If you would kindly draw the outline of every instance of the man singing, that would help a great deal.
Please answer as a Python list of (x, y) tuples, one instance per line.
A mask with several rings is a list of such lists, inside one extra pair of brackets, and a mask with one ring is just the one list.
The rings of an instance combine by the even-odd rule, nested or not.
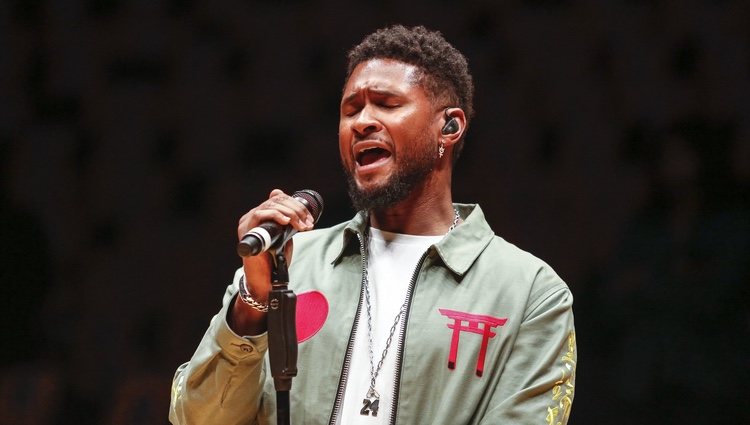
[[(279, 190), (272, 191), (269, 198), (239, 219), (239, 238), (263, 222), (272, 221), (299, 231), (284, 249), (290, 262), (290, 287), (297, 295), (298, 345), (298, 373), (290, 396), (293, 424), (567, 424), (574, 396), (576, 351), (571, 292), (548, 265), (494, 234), (478, 205), (453, 203), (451, 191), (452, 168), (461, 151), (472, 113), (473, 83), (464, 56), (438, 33), (419, 27), (392, 26), (371, 34), (349, 52), (348, 70), (340, 104), (339, 147), (353, 205), (358, 212), (352, 220), (330, 228), (311, 231), (314, 219), (303, 203)], [(173, 384), (170, 420), (175, 424), (276, 424), (276, 398), (267, 360), (266, 310), (271, 284), (272, 259), (266, 253), (245, 258), (224, 296), (222, 310), (215, 316), (192, 359), (178, 368)]]

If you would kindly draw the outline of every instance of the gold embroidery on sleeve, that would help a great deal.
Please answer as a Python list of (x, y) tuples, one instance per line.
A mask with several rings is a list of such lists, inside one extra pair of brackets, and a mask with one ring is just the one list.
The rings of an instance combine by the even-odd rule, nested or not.
[(568, 337), (568, 350), (561, 358), (563, 364), (559, 371), (560, 375), (560, 379), (556, 381), (552, 390), (552, 401), (556, 403), (547, 409), (546, 421), (548, 425), (562, 425), (566, 423), (569, 417), (572, 406), (574, 391), (575, 374), (576, 364), (576, 345), (575, 334), (572, 330)]

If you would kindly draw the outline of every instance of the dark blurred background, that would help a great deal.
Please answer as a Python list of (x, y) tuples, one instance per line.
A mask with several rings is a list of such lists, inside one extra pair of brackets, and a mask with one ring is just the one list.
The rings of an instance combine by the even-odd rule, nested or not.
[(570, 424), (750, 423), (747, 387), (750, 380), (749, 258), (750, 254), (750, 24), (750, 6), (743, 0), (635, 0), (385, 1), (356, 3), (340, 1), (11, 0), (0, 3), (0, 286), (1, 320), (0, 420), (1, 424), (166, 424), (172, 373), (191, 357), (240, 261), (234, 252), (237, 219), (275, 188), (319, 190), (327, 202), (321, 225), (337, 223), (352, 216), (338, 162), (337, 125), (345, 52), (371, 31), (391, 23), (422, 24), (440, 31), (468, 57), (477, 86), (476, 114), (455, 179), (455, 200), (480, 203), (496, 233), (551, 263), (574, 291), (579, 353), (577, 393)]

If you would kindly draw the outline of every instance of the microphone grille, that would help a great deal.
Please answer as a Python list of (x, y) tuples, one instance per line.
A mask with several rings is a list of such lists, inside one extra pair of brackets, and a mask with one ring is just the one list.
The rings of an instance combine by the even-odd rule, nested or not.
[(323, 199), (319, 193), (313, 190), (306, 189), (304, 190), (300, 190), (294, 193), (292, 197), (296, 198), (305, 205), (314, 218), (314, 221), (316, 224), (319, 218), (322, 213), (324, 205)]

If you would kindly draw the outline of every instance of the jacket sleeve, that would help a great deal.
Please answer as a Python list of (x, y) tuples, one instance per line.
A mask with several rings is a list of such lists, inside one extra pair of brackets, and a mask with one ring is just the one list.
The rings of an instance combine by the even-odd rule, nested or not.
[(575, 334), (572, 308), (573, 298), (568, 288), (550, 269), (539, 272), (537, 279), (547, 280), (539, 286), (546, 287), (537, 296), (533, 296), (527, 306), (524, 319), (520, 327), (509, 358), (501, 375), (500, 383), (491, 397), (490, 406), (480, 424), (496, 424), (500, 423), (566, 425), (571, 411), (575, 389), (575, 376), (577, 357)]
[(211, 321), (209, 327), (190, 361), (179, 366), (173, 378), (169, 416), (170, 422), (175, 425), (230, 424), (267, 424), (268, 397), (264, 392), (264, 384), (266, 372), (264, 359), (267, 348), (267, 334), (251, 337), (240, 337), (229, 328), (226, 317), (238, 291), (237, 284), (241, 270), (235, 276), (234, 283), (228, 287), (224, 296), (222, 309)]

